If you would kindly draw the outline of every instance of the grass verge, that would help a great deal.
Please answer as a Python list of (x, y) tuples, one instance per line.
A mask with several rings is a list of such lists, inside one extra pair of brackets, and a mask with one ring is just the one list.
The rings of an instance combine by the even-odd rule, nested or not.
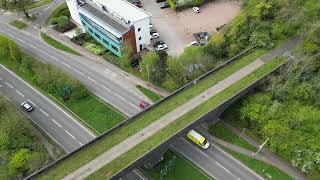
[(230, 143), (241, 147), (254, 152), (257, 151), (257, 148), (253, 146), (244, 140), (228, 129), (224, 127), (222, 123), (220, 122), (213, 125), (209, 128), (209, 133), (218, 138)]
[(161, 98), (161, 96), (148, 89), (145, 88), (139, 85), (135, 86), (145, 95), (151, 100), (154, 102), (156, 102), (160, 100)]
[[(151, 170), (145, 169), (142, 171), (144, 172), (155, 180), (161, 180), (161, 178), (160, 171), (163, 170), (166, 165), (168, 165), (168, 163), (171, 159), (174, 163), (175, 162), (171, 171), (165, 176), (163, 177), (167, 180), (174, 180), (179, 179), (184, 180), (189, 179), (206, 180), (210, 180), (210, 178), (197, 167), (177, 153), (171, 150), (168, 150), (164, 155), (164, 160), (161, 161), (159, 165), (158, 165), (152, 169)], [(175, 155), (176, 159), (172, 160)]]
[(75, 55), (81, 56), (81, 54), (72, 49), (57, 41), (52, 38), (46, 34), (42, 32), (41, 35), (42, 39), (50, 45), (56, 48), (57, 49), (70, 53), (71, 53)]
[(266, 179), (274, 179), (289, 180), (293, 180), (293, 178), (281, 170), (273, 166), (261, 161), (257, 160), (245, 155), (226, 149), (227, 152), (236, 158), (241, 162), (254, 171), (261, 176)]
[[(259, 49), (254, 52), (232, 63), (208, 77), (199, 82), (198, 82), (197, 86), (193, 86), (187, 89), (183, 92), (173, 97), (169, 101), (165, 101), (155, 107), (150, 111), (146, 112), (143, 116), (137, 117), (137, 119), (131, 123), (126, 125), (119, 129), (111, 133), (107, 136), (87, 147), (72, 156), (42, 175), (41, 179), (46, 179), (52, 177), (59, 179), (65, 176), (69, 173), (80, 167), (84, 164), (95, 158), (100, 154), (105, 151), (111, 148), (125, 139), (130, 136), (136, 133), (148, 125), (173, 109), (183, 104), (193, 97), (199, 94), (220, 81), (229, 76), (238, 70), (260, 57), (268, 51), (263, 49)], [(131, 150), (132, 152), (137, 150), (136, 148)]]
[[(78, 87), (77, 91), (86, 91), (85, 87), (79, 84), (79, 82), (50, 65), (42, 63), (28, 56), (29, 60), (26, 62), (22, 61), (26, 64), (23, 66), (17, 63), (8, 57), (0, 57), (0, 63), (6, 67), (11, 70), (41, 91), (43, 93), (49, 97), (51, 97), (47, 95), (52, 95), (54, 100), (63, 105), (66, 109), (70, 110), (78, 116), (82, 122), (84, 124), (99, 134), (102, 133), (111, 128), (125, 119), (123, 115), (116, 111), (110, 105), (106, 105), (98, 100), (93, 94), (89, 93), (89, 95), (83, 98), (78, 99), (73, 97), (72, 100), (65, 101), (59, 96), (57, 92), (49, 92), (56, 86), (61, 86), (61, 82), (68, 84), (75, 84), (76, 87)], [(55, 76), (56, 81), (50, 81), (48, 76)], [(48, 83), (50, 88), (46, 88)]]
[(55, 0), (43, 0), (36, 2), (29, 5), (24, 8), (28, 9), (31, 9), (39, 7), (50, 3), (54, 1)]
[(23, 22), (16, 20), (13, 21), (9, 23), (9, 24), (19, 29), (22, 29), (28, 27), (26, 26), (28, 25)]

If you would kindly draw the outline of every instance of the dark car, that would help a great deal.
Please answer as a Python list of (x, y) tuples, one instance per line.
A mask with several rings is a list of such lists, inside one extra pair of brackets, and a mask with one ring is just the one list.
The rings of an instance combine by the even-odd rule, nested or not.
[(167, 1), (165, 0), (156, 0), (157, 3)]
[(156, 47), (162, 44), (165, 44), (165, 42), (161, 40), (157, 41), (152, 45), (155, 47)]
[(134, 2), (131, 4), (133, 4), (138, 7), (140, 8), (144, 7), (139, 3)]
[(139, 104), (139, 107), (143, 109), (145, 109), (151, 105), (145, 101), (141, 100)]
[(166, 2), (162, 2), (160, 5), (161, 10), (162, 9), (169, 8), (171, 6)]

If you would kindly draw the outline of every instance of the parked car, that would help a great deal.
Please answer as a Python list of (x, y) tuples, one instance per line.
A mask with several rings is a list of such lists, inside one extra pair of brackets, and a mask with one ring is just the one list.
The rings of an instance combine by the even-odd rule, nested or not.
[(157, 40), (159, 41), (156, 41), (153, 45), (154, 48), (159, 45), (164, 44), (165, 44), (165, 42), (161, 40)]
[(165, 0), (156, 0), (157, 3), (167, 1)]
[(156, 32), (151, 32), (150, 35), (150, 39), (154, 39), (159, 38), (159, 34)]
[(169, 8), (171, 6), (166, 2), (167, 1), (163, 2), (160, 4), (160, 8), (162, 9)]
[(151, 24), (149, 24), (149, 28), (152, 29), (154, 29), (154, 26)]
[(140, 4), (142, 3), (138, 3), (134, 2), (135, 3), (131, 3), (140, 8), (144, 7)]
[(31, 105), (32, 104), (26, 101), (25, 101), (21, 103), (22, 108), (26, 110), (28, 112), (30, 112), (34, 110), (34, 107)]
[(151, 105), (147, 102), (143, 100), (141, 100), (139, 104), (139, 107), (143, 109), (145, 109)]
[(193, 41), (189, 43), (185, 46), (188, 47), (195, 46), (199, 46), (198, 42), (197, 41)]
[(200, 11), (199, 7), (193, 7), (192, 10), (197, 13), (200, 13)]
[(168, 47), (166, 44), (159, 44), (161, 45), (157, 45), (155, 48), (156, 51), (163, 51), (169, 48)]

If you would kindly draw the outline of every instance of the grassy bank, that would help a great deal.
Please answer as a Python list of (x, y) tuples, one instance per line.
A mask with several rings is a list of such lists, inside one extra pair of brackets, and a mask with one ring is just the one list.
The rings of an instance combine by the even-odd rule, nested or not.
[[(260, 57), (268, 51), (263, 49), (259, 49), (254, 52), (232, 63), (208, 77), (199, 82), (198, 82), (197, 86), (193, 86), (187, 89), (181, 93), (172, 98), (168, 101), (163, 102), (156, 107), (155, 107), (150, 111), (146, 112), (143, 116), (137, 117), (137, 119), (131, 123), (121, 128), (89, 146), (61, 163), (44, 174), (42, 178), (54, 177), (58, 179), (65, 176), (70, 172), (78, 168), (82, 165), (88, 162), (96, 157), (103, 152), (118, 144), (125, 139), (139, 131), (165, 114), (169, 112), (173, 109), (183, 104), (193, 97), (204, 91), (213, 85), (224, 79), (243, 67), (252, 62), (256, 59)], [(93, 151), (96, 154), (92, 154)]]
[(161, 98), (161, 96), (148, 89), (145, 88), (139, 85), (136, 87), (145, 95), (151, 100), (154, 102), (156, 102), (160, 100)]
[(28, 25), (23, 22), (16, 20), (13, 21), (9, 23), (9, 24), (19, 29), (22, 29), (28, 27), (26, 26)]
[[(186, 180), (188, 179), (207, 180), (211, 179), (198, 168), (180, 155), (170, 150), (168, 150), (164, 155), (164, 160), (161, 161), (159, 165), (150, 170), (146, 169), (143, 170), (144, 172), (155, 180), (161, 180), (161, 176), (160, 171), (163, 170), (170, 160), (175, 162), (173, 166), (173, 168), (165, 177), (164, 175), (164, 179), (169, 180)], [(175, 155), (176, 159), (172, 160)]]
[(64, 11), (67, 9), (68, 9), (66, 2), (64, 3), (63, 3), (55, 8), (50, 15), (46, 20), (45, 24), (50, 24), (52, 19), (60, 16), (63, 12)]
[(293, 178), (284, 172), (277, 168), (271, 165), (265, 163), (261, 161), (257, 160), (245, 155), (229, 150), (225, 150), (240, 161), (248, 167), (264, 178), (267, 179), (274, 179), (289, 180), (293, 180)]
[(25, 65), (20, 65), (15, 61), (8, 57), (0, 57), (0, 63), (2, 64), (14, 72), (34, 86), (49, 97), (49, 94), (53, 96), (55, 100), (70, 110), (78, 116), (79, 116), (83, 123), (98, 133), (102, 133), (107, 130), (111, 128), (125, 119), (120, 113), (114, 110), (110, 105), (106, 105), (97, 99), (93, 94), (89, 93), (88, 95), (78, 98), (71, 96), (71, 99), (65, 102), (58, 93), (60, 85), (62, 87), (68, 85), (74, 87), (74, 91), (77, 91), (78, 95), (76, 96), (81, 96), (87, 92), (86, 88), (77, 81), (54, 67), (50, 65), (42, 63), (36, 60), (31, 57), (24, 55), (23, 59), (27, 59), (21, 62)]
[(231, 131), (225, 128), (221, 122), (218, 123), (213, 125), (209, 128), (209, 133), (218, 138), (235, 145), (242, 147), (246, 149), (254, 152), (257, 151), (257, 148), (248, 143), (244, 140), (235, 134)]
[(46, 34), (45, 33), (41, 33), (41, 35), (42, 39), (50, 45), (56, 48), (57, 49), (70, 53), (71, 53), (75, 55), (81, 56), (81, 54), (72, 49), (57, 41)]
[(31, 4), (31, 5), (26, 6), (26, 9), (31, 9), (39, 7), (50, 3), (54, 1), (55, 0), (43, 0), (36, 2)]

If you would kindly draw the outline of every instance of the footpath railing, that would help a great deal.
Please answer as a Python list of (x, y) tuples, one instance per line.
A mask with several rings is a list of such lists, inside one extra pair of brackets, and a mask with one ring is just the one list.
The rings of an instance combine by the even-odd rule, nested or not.
[(213, 74), (219, 70), (225, 67), (239, 58), (247, 54), (259, 46), (255, 45), (242, 52), (235, 56), (231, 58), (222, 64), (215, 68), (202, 75), (194, 80), (188, 83), (172, 93), (168, 96), (162, 99), (148, 108), (143, 111), (140, 112), (134, 116), (129, 118), (115, 126), (109, 130), (95, 138), (95, 139), (75, 150), (68, 154), (50, 163), (44, 167), (33, 173), (24, 179), (35, 179), (35, 178), (49, 170), (61, 162), (73, 156), (73, 155), (89, 146), (90, 146), (112, 133), (118, 129), (132, 122), (137, 119), (137, 118), (142, 116), (147, 112), (152, 110), (160, 104), (165, 101), (167, 101), (176, 96), (188, 88), (193, 87), (191, 86), (197, 85), (197, 82)]
[(260, 85), (260, 83), (265, 81), (268, 76), (272, 74), (277, 72), (280, 68), (284, 66), (288, 61), (285, 61), (285, 62), (281, 64), (273, 69), (267, 74), (255, 81), (253, 83), (242, 89), (239, 92), (220, 104), (214, 109), (188, 125), (184, 128), (171, 137), (170, 137), (159, 145), (141, 156), (135, 161), (129, 165), (112, 176), (110, 179), (118, 179), (122, 177), (137, 167), (143, 166), (144, 164), (148, 163), (148, 161), (153, 160), (155, 159), (151, 157), (153, 156), (158, 156), (163, 153), (166, 149), (168, 149), (172, 142), (178, 138), (182, 135), (187, 133), (189, 130), (198, 125), (204, 122), (207, 122), (212, 121), (216, 122), (218, 121), (221, 114), (231, 105), (242, 97), (248, 93), (252, 91)]

